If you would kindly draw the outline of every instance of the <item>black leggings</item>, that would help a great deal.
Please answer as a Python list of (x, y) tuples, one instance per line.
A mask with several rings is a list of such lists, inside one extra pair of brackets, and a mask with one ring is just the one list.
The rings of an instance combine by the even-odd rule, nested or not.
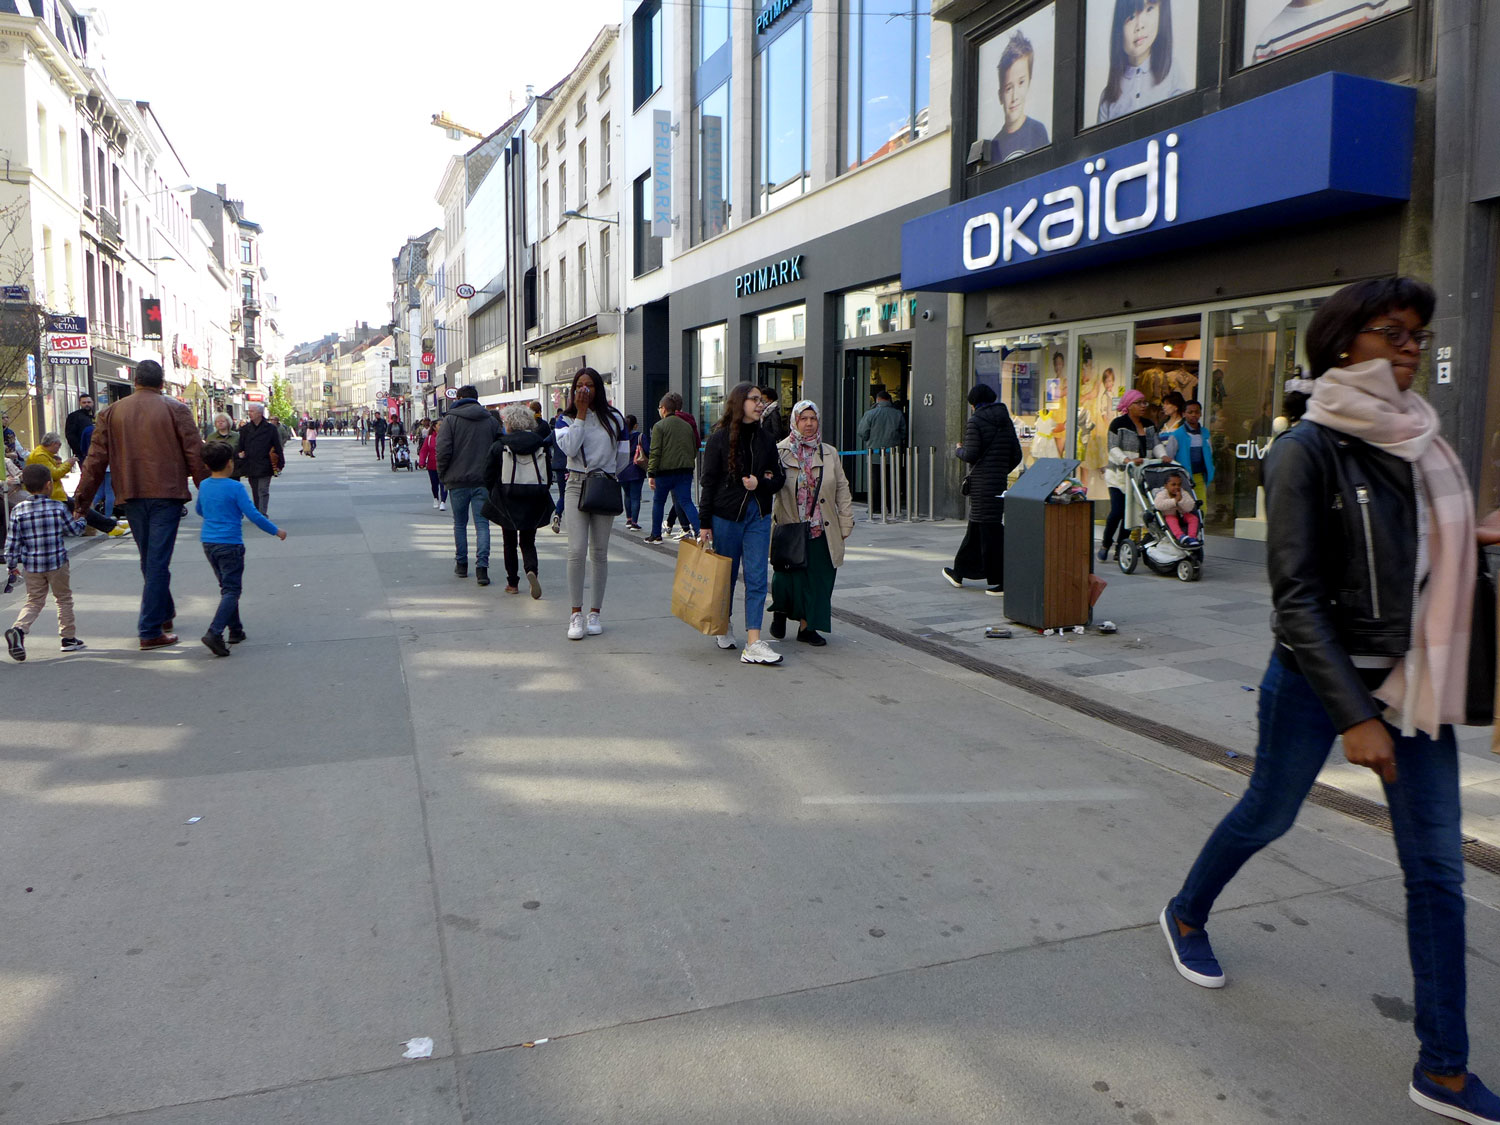
[(1110, 501), (1110, 509), (1105, 526), (1101, 550), (1107, 550), (1110, 546), (1116, 532), (1121, 531), (1121, 539), (1125, 538), (1122, 527), (1125, 513), (1125, 495), (1123, 490), (1111, 486), (1108, 490)]

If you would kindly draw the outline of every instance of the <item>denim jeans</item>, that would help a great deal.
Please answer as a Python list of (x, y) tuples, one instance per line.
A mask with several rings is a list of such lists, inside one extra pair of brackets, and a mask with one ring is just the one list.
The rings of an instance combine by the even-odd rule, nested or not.
[(558, 497), (554, 507), (554, 514), (559, 517), (563, 515), (565, 504), (568, 476), (566, 470), (556, 473)]
[(731, 607), (735, 585), (742, 566), (745, 580), (745, 612), (744, 625), (747, 630), (759, 630), (762, 624), (767, 595), (771, 523), (770, 514), (762, 516), (752, 500), (749, 513), (743, 521), (734, 522), (715, 516), (712, 522), (714, 552), (731, 559)]
[(641, 502), (644, 479), (622, 481), (626, 520), (630, 524), (638, 524)]
[(663, 517), (669, 495), (674, 499), (683, 516), (691, 523), (691, 528), (695, 533), (699, 528), (699, 513), (692, 500), (691, 489), (693, 474), (691, 470), (658, 474), (652, 500), (652, 524), (649, 537), (658, 539), (661, 535)]
[(142, 639), (151, 639), (161, 634), (164, 623), (175, 618), (175, 605), (170, 588), (170, 568), (176, 537), (184, 506), (181, 499), (142, 498), (126, 500), (124, 504), (133, 538), (138, 548), (144, 582), (138, 621), (138, 636)]
[(221, 635), (226, 627), (238, 631), (243, 630), (239, 610), (239, 600), (242, 592), (245, 557), (244, 544), (212, 543), (205, 542), (201, 545), (218, 581), (221, 596), (219, 605), (208, 631), (215, 635)]
[[(1409, 953), (1415, 985), (1415, 1031), (1420, 1044), (1419, 1063), (1428, 1072), (1441, 1075), (1463, 1074), (1469, 1057), (1466, 1021), (1465, 936), (1457, 746), (1451, 727), (1444, 727), (1436, 740), (1422, 734), (1406, 739), (1391, 727), (1399, 779), (1385, 787), (1398, 857), (1405, 877)], [(1260, 686), (1259, 731), (1255, 767), (1245, 794), (1210, 836), (1170, 909), (1188, 927), (1203, 928), (1218, 894), (1246, 861), (1290, 828), (1338, 734), (1307, 680), (1273, 655)]]
[(490, 522), (480, 511), (488, 497), (485, 486), (453, 488), (449, 490), (450, 511), (453, 518), (456, 560), (463, 563), (467, 562), (468, 549), (467, 526), (471, 512), (476, 531), (475, 563), (477, 567), (488, 568), (490, 551)]
[(99, 493), (100, 503), (100, 509), (106, 517), (112, 517), (116, 500), (113, 488), (110, 470), (106, 467)]

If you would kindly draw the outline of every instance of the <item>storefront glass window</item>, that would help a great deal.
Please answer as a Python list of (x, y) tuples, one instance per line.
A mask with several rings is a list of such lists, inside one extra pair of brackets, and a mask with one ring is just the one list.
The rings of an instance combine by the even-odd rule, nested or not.
[(757, 333), (758, 349), (761, 353), (805, 346), (806, 339), (805, 334), (806, 308), (805, 303), (761, 314), (757, 318)]
[(756, 57), (759, 91), (757, 134), (759, 171), (756, 204), (757, 213), (763, 213), (801, 195), (809, 186), (808, 148), (810, 131), (809, 98), (808, 18), (797, 19)]
[(931, 15), (918, 0), (846, 0), (843, 30), (846, 76), (843, 109), (843, 132), (846, 150), (845, 166), (848, 170), (900, 148), (928, 133)]
[(697, 39), (694, 66), (700, 66), (715, 55), (729, 40), (730, 29), (728, 0), (699, 0), (696, 13)]
[(706, 435), (721, 413), (727, 389), (726, 380), (727, 324), (722, 323), (700, 329), (695, 332), (693, 355), (698, 393), (698, 415), (701, 433)]
[(898, 281), (844, 293), (842, 297), (841, 338), (846, 340), (872, 335), (910, 330), (916, 313), (917, 297), (902, 292)]
[(1023, 468), (1031, 465), (1037, 456), (1059, 457), (1066, 434), (1068, 393), (1067, 360), (1068, 332), (1064, 330), (1001, 335), (981, 338), (974, 343), (973, 362), (974, 382), (990, 385), (1011, 412), (1023, 449)]
[(730, 217), (730, 85), (727, 81), (704, 99), (695, 112), (697, 138), (699, 147), (697, 216), (699, 240), (710, 238), (727, 229)]
[(1074, 456), (1080, 463), (1081, 479), (1091, 499), (1107, 499), (1108, 493), (1103, 474), (1107, 461), (1108, 426), (1115, 417), (1117, 404), (1130, 383), (1130, 365), (1125, 363), (1131, 330), (1126, 326), (1077, 333), (1075, 351), (1078, 394), (1074, 430)]

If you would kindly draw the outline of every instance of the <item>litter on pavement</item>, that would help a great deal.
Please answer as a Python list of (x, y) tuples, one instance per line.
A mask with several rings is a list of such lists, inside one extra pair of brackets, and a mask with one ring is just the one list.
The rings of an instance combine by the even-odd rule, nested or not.
[(196, 824), (202, 820), (202, 816), (195, 816), (188, 819), (185, 823), (190, 824)]
[(434, 1046), (434, 1040), (429, 1037), (417, 1037), (406, 1041), (405, 1046), (407, 1048), (402, 1057), (407, 1059), (431, 1058)]

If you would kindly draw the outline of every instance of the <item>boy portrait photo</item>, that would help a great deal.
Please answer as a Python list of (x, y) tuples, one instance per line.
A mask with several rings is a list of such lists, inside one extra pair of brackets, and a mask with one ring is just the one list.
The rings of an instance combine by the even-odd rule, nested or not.
[(978, 50), (978, 89), (977, 138), (990, 141), (989, 160), (1000, 163), (1049, 146), (1052, 120), (1055, 25), (1054, 5), (1049, 5), (987, 39)]

